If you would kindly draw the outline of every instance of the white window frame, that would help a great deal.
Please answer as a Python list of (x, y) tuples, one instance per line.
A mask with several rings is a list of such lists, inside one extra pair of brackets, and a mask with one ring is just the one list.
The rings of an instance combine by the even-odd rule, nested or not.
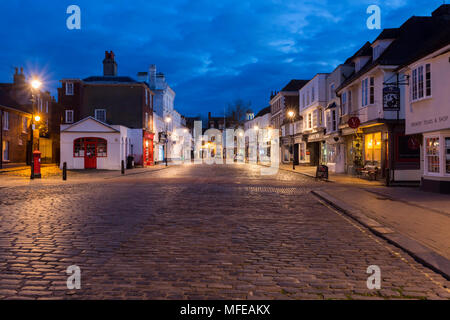
[(345, 115), (347, 114), (346, 110), (347, 112), (347, 92), (343, 92), (342, 95), (341, 112), (341, 116)]
[(335, 84), (334, 82), (330, 84), (329, 89), (330, 96), (329, 100), (330, 100), (334, 99), (336, 95), (335, 92)]
[[(423, 144), (424, 150), (424, 172), (425, 172), (427, 176), (442, 176), (442, 158), (441, 160), (442, 152), (442, 146), (441, 139), (440, 135), (429, 135), (424, 137), (424, 146)], [(429, 172), (428, 169), (428, 159), (429, 157), (427, 153), (427, 140), (429, 139), (437, 139), (439, 143), (438, 151), (439, 167), (439, 172)]]
[(72, 82), (66, 82), (65, 91), (66, 95), (74, 95), (74, 83)]
[[(94, 118), (99, 121), (107, 123), (106, 122), (106, 109), (95, 109), (94, 112)], [(104, 112), (104, 121), (99, 119), (97, 115), (98, 112)]]
[[(432, 81), (431, 83), (432, 75), (432, 68), (431, 63), (422, 63), (411, 69), (410, 95), (411, 102), (415, 102), (420, 101), (426, 99), (432, 98)], [(427, 67), (429, 67), (429, 79), (427, 79)], [(429, 89), (430, 93), (428, 96), (427, 89)]]
[[(74, 123), (74, 110), (65, 110), (65, 122), (68, 123)], [(71, 121), (69, 121), (69, 116), (67, 115), (71, 114)]]
[(3, 113), (3, 130), (8, 131), (9, 129), (9, 112), (5, 111)]

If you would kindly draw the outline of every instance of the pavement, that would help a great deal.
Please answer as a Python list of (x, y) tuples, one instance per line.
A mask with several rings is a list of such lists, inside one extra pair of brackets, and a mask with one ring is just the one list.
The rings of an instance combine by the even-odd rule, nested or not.
[[(424, 192), (415, 187), (385, 187), (382, 181), (370, 181), (363, 178), (348, 176), (341, 174), (330, 173), (328, 182), (335, 182), (327, 185), (319, 191), (313, 191), (314, 194), (367, 227), (373, 232), (413, 255), (416, 259), (432, 268), (450, 280), (450, 199), (448, 195)], [(316, 167), (306, 166), (296, 166), (296, 171), (293, 170), (291, 165), (281, 164), (280, 169), (287, 171), (295, 172), (315, 179)]]
[[(85, 179), (42, 179), (0, 187), (0, 299), (450, 299), (450, 282), (441, 275), (418, 261), (408, 253), (373, 233), (365, 226), (313, 195), (311, 191), (325, 191), (332, 184), (283, 170), (272, 176), (261, 175), (261, 167), (247, 164), (221, 165), (190, 165), (145, 170), (123, 176), (113, 173), (85, 174)], [(66, 269), (74, 264), (81, 269), (81, 289), (68, 289)], [(369, 289), (367, 268), (374, 265), (381, 269), (381, 289)]]

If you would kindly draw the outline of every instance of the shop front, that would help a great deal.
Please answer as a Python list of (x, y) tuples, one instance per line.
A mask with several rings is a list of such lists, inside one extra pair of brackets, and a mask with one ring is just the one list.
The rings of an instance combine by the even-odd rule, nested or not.
[(422, 190), (441, 193), (450, 194), (450, 130), (441, 130), (443, 131), (438, 131), (426, 133), (423, 136), (423, 174), (421, 186)]
[(149, 166), (154, 165), (154, 156), (153, 143), (154, 133), (144, 131), (143, 136), (143, 166)]
[(323, 131), (320, 132), (312, 133), (306, 136), (308, 138), (304, 139), (307, 141), (306, 149), (307, 155), (309, 152), (309, 165), (313, 166), (317, 166), (320, 164), (327, 164), (323, 162), (326, 152), (324, 149), (324, 135)]
[(126, 159), (129, 154), (129, 128), (121, 126), (111, 126), (101, 122), (91, 117), (89, 117), (71, 125), (61, 125), (60, 143), (61, 157), (61, 169), (64, 163), (67, 163), (67, 169), (95, 169), (120, 170), (122, 160), (126, 164)]
[(322, 163), (327, 165), (329, 172), (338, 173), (344, 173), (345, 169), (345, 160), (344, 162), (345, 154), (344, 139), (339, 136), (338, 133), (335, 133), (326, 137), (324, 142), (322, 145), (323, 150), (322, 153)]

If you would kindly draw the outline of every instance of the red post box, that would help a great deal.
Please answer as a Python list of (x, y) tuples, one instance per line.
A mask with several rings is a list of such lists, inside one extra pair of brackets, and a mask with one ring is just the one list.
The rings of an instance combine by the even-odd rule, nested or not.
[(33, 166), (34, 178), (41, 178), (41, 152), (37, 150), (36, 149), (33, 153)]

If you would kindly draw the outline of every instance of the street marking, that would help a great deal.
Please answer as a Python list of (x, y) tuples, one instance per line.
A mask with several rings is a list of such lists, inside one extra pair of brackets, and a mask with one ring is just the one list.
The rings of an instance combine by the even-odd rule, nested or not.
[(386, 245), (377, 237), (370, 232), (371, 231), (364, 227), (362, 227), (353, 220), (353, 219), (348, 217), (333, 207), (329, 205), (320, 199), (317, 198), (318, 202), (320, 203), (346, 220), (364, 234), (365, 234), (390, 252), (408, 265), (413, 269), (418, 272), (422, 274), (436, 285), (443, 289), (449, 293), (450, 293), (450, 289), (440, 282), (436, 280), (428, 273), (420, 270), (401, 255), (401, 253), (394, 250), (390, 247)]

